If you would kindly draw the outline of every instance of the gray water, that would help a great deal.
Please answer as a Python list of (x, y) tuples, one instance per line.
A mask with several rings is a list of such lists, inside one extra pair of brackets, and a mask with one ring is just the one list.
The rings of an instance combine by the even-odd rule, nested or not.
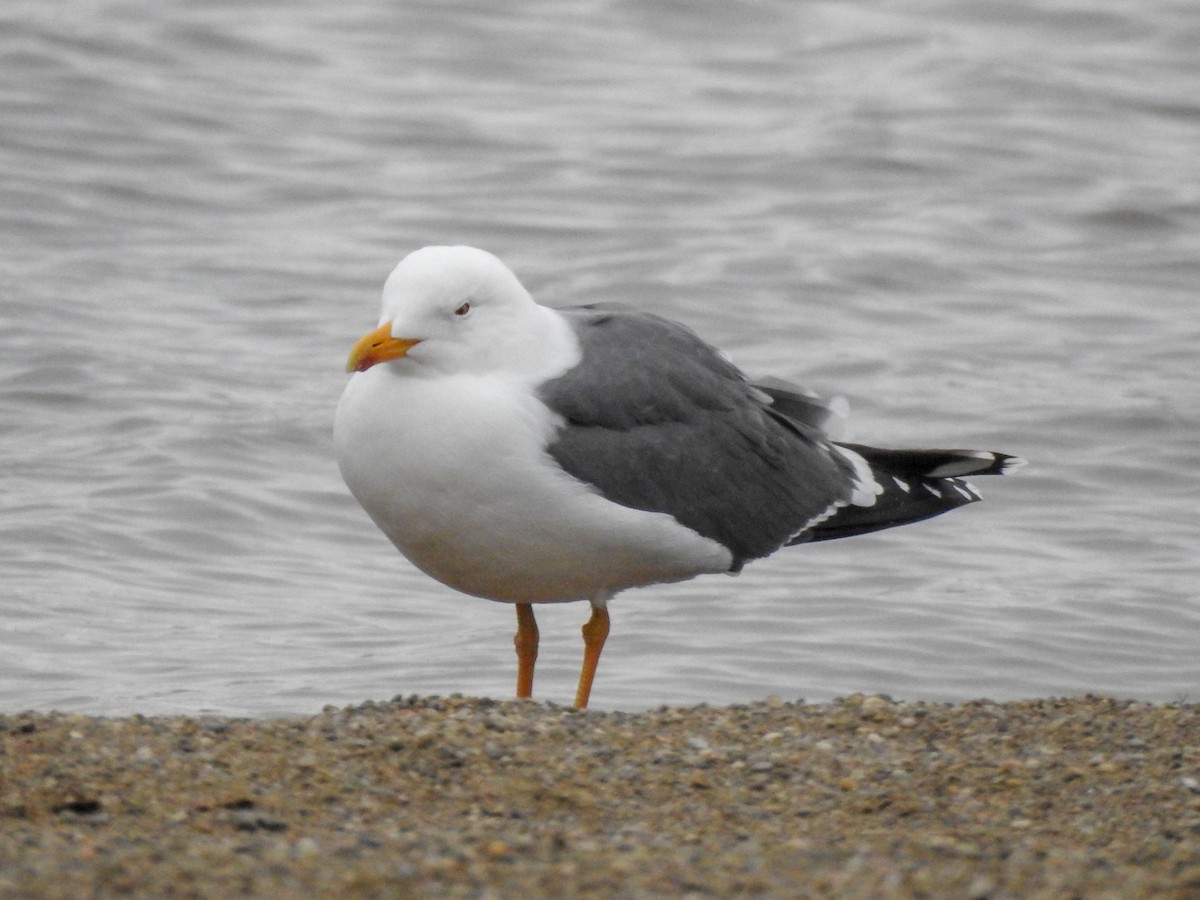
[[(332, 455), (330, 428), (349, 345), (375, 323), (381, 282), (401, 255), (425, 243), (464, 242), (494, 250), (549, 304), (616, 299), (686, 321), (754, 375), (775, 374), (851, 401), (843, 436), (883, 445), (981, 446), (1030, 458), (1018, 478), (978, 480), (986, 502), (908, 529), (782, 552), (733, 579), (719, 575), (620, 595), (593, 699), (601, 709), (884, 691), (899, 698), (939, 700), (1100, 692), (1152, 700), (1197, 699), (1200, 682), (1199, 386), (1200, 310), (1200, 4), (1167, 0), (841, 3), (438, 2), (13, 2), (0, 6), (0, 711), (291, 713), (411, 692), (511, 696), (513, 609), (456, 594), (415, 572), (376, 531), (342, 486)], [(537, 697), (567, 703), (573, 694), (584, 606), (544, 608)]]

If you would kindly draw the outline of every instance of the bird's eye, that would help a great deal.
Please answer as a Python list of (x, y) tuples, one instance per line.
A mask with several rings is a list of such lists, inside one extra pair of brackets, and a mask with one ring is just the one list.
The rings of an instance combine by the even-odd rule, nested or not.
[(454, 310), (454, 315), (459, 316), (466, 316), (470, 311), (471, 307), (469, 302), (464, 302), (463, 304)]

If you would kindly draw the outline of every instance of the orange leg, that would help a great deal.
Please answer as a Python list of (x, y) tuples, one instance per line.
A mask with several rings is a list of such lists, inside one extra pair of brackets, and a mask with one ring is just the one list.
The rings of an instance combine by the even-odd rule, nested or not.
[(576, 708), (586, 708), (601, 652), (609, 632), (610, 621), (607, 609), (603, 607), (593, 607), (591, 617), (582, 629), (585, 646), (584, 658), (575, 703)]
[(520, 604), (516, 605), (518, 625), (514, 640), (518, 661), (517, 689), (516, 694), (518, 698), (528, 698), (532, 696), (534, 668), (538, 652), (539, 632), (531, 604)]

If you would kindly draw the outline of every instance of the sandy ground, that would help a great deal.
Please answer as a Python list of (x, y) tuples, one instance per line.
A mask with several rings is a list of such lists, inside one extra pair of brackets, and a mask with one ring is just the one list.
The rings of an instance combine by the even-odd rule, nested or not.
[(416, 697), (323, 712), (305, 719), (105, 718), (33, 713), (0, 716), (0, 896), (7, 898), (301, 896), (384, 897), (719, 897), (1200, 898), (1200, 706), (1084, 698), (943, 706), (858, 696), (816, 706), (770, 700), (748, 706), (669, 708), (639, 714), (586, 712), (528, 702)]

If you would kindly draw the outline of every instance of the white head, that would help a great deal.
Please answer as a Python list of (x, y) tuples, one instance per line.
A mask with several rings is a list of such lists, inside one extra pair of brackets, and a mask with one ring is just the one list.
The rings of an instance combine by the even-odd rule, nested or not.
[(549, 311), (537, 305), (509, 268), (492, 254), (468, 246), (431, 246), (412, 252), (395, 267), (384, 285), (380, 328), (363, 337), (353, 348), (347, 369), (360, 372), (382, 363), (415, 373), (490, 372), (528, 365), (528, 356), (545, 332), (544, 317)]

